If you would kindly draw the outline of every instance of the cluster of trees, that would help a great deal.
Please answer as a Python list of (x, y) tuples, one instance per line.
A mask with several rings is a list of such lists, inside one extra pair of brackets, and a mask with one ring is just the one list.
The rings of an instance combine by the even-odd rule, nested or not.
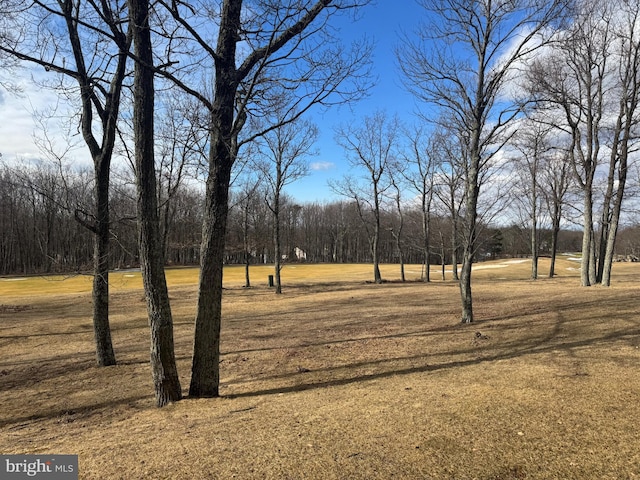
[[(189, 395), (218, 396), (223, 263), (233, 261), (248, 265), (255, 261), (275, 263), (276, 292), (280, 292), (282, 259), (316, 261), (372, 261), (374, 281), (381, 282), (379, 262), (424, 262), (426, 282), (432, 261), (458, 264), (463, 323), (473, 322), (471, 264), (479, 258), (515, 252), (525, 230), (535, 279), (539, 253), (550, 252), (553, 272), (562, 223), (577, 222), (582, 228), (582, 285), (608, 284), (623, 206), (636, 182), (633, 159), (637, 149), (640, 41), (637, 30), (639, 0), (550, 0), (422, 0), (426, 23), (401, 37), (396, 54), (405, 85), (426, 108), (415, 129), (382, 112), (336, 128), (336, 138), (354, 172), (330, 185), (345, 200), (323, 205), (298, 205), (286, 195), (286, 186), (303, 175), (318, 132), (306, 114), (313, 108), (359, 100), (371, 84), (371, 44), (364, 40), (345, 47), (332, 23), (337, 16), (357, 13), (369, 0), (224, 0), (195, 7), (191, 3), (141, 0), (35, 0), (27, 6), (15, 0), (1, 0), (0, 62), (10, 69), (16, 61), (42, 66), (51, 75), (49, 85), (78, 107), (71, 116), (94, 164), (91, 173), (70, 169), (53, 143), (43, 142), (52, 166), (5, 166), (0, 173), (1, 222), (0, 251), (4, 272), (92, 269), (96, 351), (99, 365), (115, 364), (108, 319), (109, 268), (138, 265), (142, 270), (151, 330), (151, 360), (157, 405), (179, 400), (182, 395), (174, 358), (171, 310), (164, 273), (167, 263), (199, 263), (200, 271)], [(129, 173), (112, 174), (112, 158), (123, 158)], [(517, 223), (516, 227), (491, 229), (498, 218)]]
[[(90, 171), (65, 168), (49, 163), (0, 166), (0, 274), (91, 273), (93, 259), (92, 232), (76, 219), (90, 209), (94, 201)], [(255, 183), (249, 191), (238, 188), (231, 197), (224, 261), (228, 264), (274, 264), (278, 255), (281, 262), (342, 263), (373, 263), (367, 228), (357, 201), (347, 199), (324, 203), (299, 203), (284, 193), (279, 201), (280, 251), (276, 256), (274, 239), (275, 217), (270, 207), (268, 186)], [(179, 185), (162, 169), (158, 169), (158, 218), (166, 265), (199, 265), (204, 194), (199, 184), (185, 181)], [(415, 198), (403, 198), (399, 210), (395, 202), (398, 197), (383, 198), (380, 212), (379, 261), (383, 263), (404, 263), (419, 264), (425, 262), (423, 212)], [(111, 213), (109, 263), (111, 270), (140, 267), (136, 220), (136, 194), (132, 172), (121, 172), (111, 180), (110, 201)], [(530, 256), (529, 229), (520, 222), (507, 226), (483, 226), (476, 260), (506, 256)], [(437, 198), (432, 201), (429, 220), (429, 263), (452, 265), (460, 252), (460, 241), (451, 241), (454, 221), (445, 214), (446, 205)], [(581, 235), (578, 230), (563, 230), (555, 248), (561, 252), (579, 252)], [(550, 224), (537, 230), (539, 255), (551, 255), (553, 237)], [(631, 228), (620, 254), (629, 255), (638, 254)], [(442, 196), (443, 190), (433, 189)]]

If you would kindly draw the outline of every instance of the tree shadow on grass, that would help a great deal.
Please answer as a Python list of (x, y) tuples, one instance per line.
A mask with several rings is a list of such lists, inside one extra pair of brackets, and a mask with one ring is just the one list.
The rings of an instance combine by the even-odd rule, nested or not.
[[(484, 353), (480, 348), (450, 352), (447, 356), (464, 356), (471, 357), (458, 360), (429, 362), (430, 358), (444, 355), (435, 355), (423, 354), (347, 364), (339, 367), (328, 367), (317, 370), (274, 375), (265, 380), (286, 379), (314, 373), (323, 373), (327, 376), (336, 378), (303, 381), (294, 385), (284, 386), (226, 395), (229, 399), (289, 393), (340, 386), (399, 376), (453, 369), (552, 352), (560, 350), (571, 353), (573, 349), (625, 339), (633, 339), (640, 335), (640, 326), (635, 325), (612, 332), (571, 341), (559, 335), (564, 320), (560, 315), (558, 320), (548, 334), (536, 339), (523, 339), (518, 342), (513, 342), (492, 351), (495, 353)], [(378, 371), (353, 375), (348, 375), (352, 371), (360, 371), (364, 369)], [(411, 366), (403, 367), (397, 364), (408, 364)], [(233, 387), (232, 381), (227, 387)]]
[(52, 407), (41, 412), (19, 417), (15, 417), (5, 420), (0, 420), (0, 427), (9, 431), (13, 431), (28, 427), (31, 424), (39, 421), (52, 419), (56, 418), (60, 419), (60, 423), (70, 423), (89, 418), (98, 412), (108, 410), (118, 406), (132, 406), (141, 401), (152, 399), (152, 395), (133, 395), (118, 399), (109, 399), (104, 401), (76, 407)]

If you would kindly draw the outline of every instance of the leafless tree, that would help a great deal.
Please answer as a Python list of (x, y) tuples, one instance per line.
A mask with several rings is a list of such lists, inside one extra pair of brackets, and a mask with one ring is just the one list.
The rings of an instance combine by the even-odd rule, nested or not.
[(267, 132), (258, 141), (260, 154), (256, 158), (256, 167), (263, 175), (267, 191), (265, 201), (273, 216), (274, 267), (275, 281), (275, 294), (282, 294), (281, 274), (283, 254), (281, 250), (281, 217), (282, 197), (286, 186), (308, 174), (308, 164), (306, 160), (308, 156), (313, 154), (312, 148), (318, 137), (318, 131), (316, 125), (303, 119), (287, 123), (280, 115), (268, 122), (279, 127)]
[(159, 225), (157, 198), (157, 181), (155, 167), (154, 138), (154, 88), (153, 53), (149, 20), (149, 0), (129, 0), (129, 12), (134, 44), (135, 63), (133, 93), (133, 126), (137, 192), (137, 209), (139, 238), (140, 260), (151, 333), (151, 363), (156, 403), (159, 407), (181, 399), (182, 395), (175, 359), (173, 332), (173, 322), (164, 269), (164, 255)]
[[(425, 272), (423, 278), (425, 282), (430, 282), (431, 231), (432, 207), (435, 190), (435, 173), (439, 160), (434, 140), (435, 136), (427, 137), (423, 129), (417, 128), (406, 135), (408, 143), (406, 147), (407, 152), (404, 156), (403, 164), (400, 168), (407, 183), (417, 195), (419, 200), (421, 217), (422, 237), (421, 247), (424, 253), (424, 266)], [(408, 169), (402, 168), (406, 165)]]
[(560, 230), (569, 191), (572, 184), (572, 179), (571, 168), (568, 159), (568, 150), (561, 148), (549, 157), (543, 166), (541, 173), (540, 185), (548, 214), (551, 222), (551, 259), (548, 277), (552, 279), (555, 275), (555, 267), (558, 248), (558, 238)]
[(367, 232), (373, 263), (375, 283), (383, 283), (379, 267), (379, 245), (381, 229), (381, 214), (385, 193), (392, 187), (391, 172), (396, 159), (394, 150), (397, 145), (400, 124), (397, 117), (389, 118), (384, 112), (380, 111), (364, 118), (361, 125), (342, 125), (336, 129), (336, 141), (345, 151), (352, 168), (362, 172), (360, 177), (347, 176), (341, 181), (331, 185), (332, 189), (337, 193), (353, 200), (356, 204), (359, 216)]
[[(218, 8), (194, 9), (188, 3), (160, 1), (155, 5), (158, 18), (157, 29), (166, 32), (165, 57), (156, 61), (159, 73), (199, 100), (209, 113), (209, 153), (201, 252), (201, 270), (196, 316), (191, 380), (189, 394), (195, 397), (217, 396), (219, 392), (220, 325), (221, 319), (222, 280), (229, 193), (233, 165), (243, 145), (264, 134), (265, 130), (242, 135), (247, 119), (265, 117), (282, 98), (284, 92), (290, 101), (284, 123), (293, 121), (314, 106), (345, 102), (361, 97), (369, 85), (368, 65), (371, 49), (368, 43), (357, 43), (350, 49), (344, 48), (329, 23), (335, 15), (355, 11), (369, 0), (308, 0), (298, 1), (260, 0), (247, 7), (242, 0), (222, 0)], [(279, 125), (267, 125), (267, 131)]]
[(115, 143), (121, 98), (131, 40), (123, 2), (80, 2), (76, 0), (63, 0), (52, 2), (37, 0), (26, 6), (21, 2), (13, 13), (21, 22), (19, 34), (1, 37), (0, 51), (18, 60), (42, 66), (46, 71), (58, 74), (57, 87), (62, 94), (79, 101), (80, 107), (78, 118), (81, 132), (93, 160), (95, 206), (91, 214), (79, 209), (76, 218), (94, 233), (94, 252), (93, 317), (98, 365), (113, 365), (116, 361), (111, 339), (108, 314), (109, 298), (109, 241), (110, 237), (109, 184), (111, 161)]
[(594, 225), (594, 182), (598, 166), (601, 162), (601, 142), (602, 124), (605, 113), (608, 85), (606, 81), (612, 37), (609, 23), (600, 21), (600, 17), (610, 15), (611, 4), (599, 2), (583, 2), (571, 30), (563, 34), (552, 54), (543, 56), (534, 62), (530, 74), (533, 81), (533, 88), (538, 90), (539, 99), (558, 106), (563, 116), (560, 127), (564, 126), (571, 139), (570, 160), (575, 175), (583, 194), (583, 230), (581, 280), (582, 286), (589, 286), (596, 282), (595, 242)]
[(531, 276), (534, 280), (538, 278), (539, 242), (539, 234), (538, 230), (542, 212), (542, 202), (543, 198), (541, 185), (543, 169), (551, 152), (551, 146), (548, 139), (552, 127), (529, 117), (521, 121), (518, 126), (517, 132), (513, 138), (512, 145), (515, 151), (514, 163), (515, 173), (515, 179), (514, 183), (516, 203), (523, 208), (525, 220), (529, 230), (529, 242), (531, 253)]
[(618, 110), (612, 137), (608, 179), (602, 217), (602, 228), (600, 256), (601, 260), (598, 276), (604, 286), (610, 286), (614, 251), (627, 182), (631, 153), (638, 151), (638, 106), (640, 94), (640, 34), (639, 30), (640, 4), (637, 0), (622, 1), (614, 21), (614, 33), (617, 45), (616, 57), (618, 61), (616, 66), (617, 74), (617, 94), (619, 98)]
[(168, 250), (170, 234), (177, 207), (175, 199), (183, 185), (189, 180), (197, 179), (206, 161), (206, 143), (208, 139), (207, 133), (201, 113), (200, 104), (191, 97), (179, 91), (171, 91), (161, 97), (163, 109), (156, 108), (156, 117), (159, 123), (155, 137), (157, 151), (159, 159), (156, 169), (158, 177), (158, 202), (160, 225), (162, 236), (162, 249), (166, 258)]
[(558, 20), (565, 7), (565, 1), (519, 0), (506, 2), (487, 0), (469, 2), (462, 0), (422, 0), (428, 19), (426, 24), (416, 32), (416, 39), (405, 36), (399, 50), (399, 62), (408, 88), (420, 99), (436, 106), (455, 123), (465, 144), (465, 177), (466, 181), (464, 234), (462, 244), (463, 253), (460, 283), (463, 323), (473, 322), (473, 304), (471, 286), (471, 267), (478, 234), (477, 229), (478, 201), (484, 169), (509, 139), (508, 126), (520, 115), (521, 103), (513, 100), (507, 89), (517, 67), (546, 42), (545, 35), (554, 22)]
[[(637, 2), (624, 0), (604, 3), (587, 0), (578, 3), (576, 18), (569, 29), (560, 33), (553, 49), (534, 64), (529, 76), (540, 101), (557, 109), (554, 116), (555, 125), (565, 130), (571, 139), (570, 163), (583, 196), (583, 228), (581, 285), (588, 286), (601, 282), (607, 286), (610, 281), (611, 262), (626, 183), (629, 152), (635, 148), (638, 94), (638, 61)], [(598, 232), (596, 208), (598, 191), (596, 183), (599, 167), (604, 167), (607, 154), (609, 159)]]

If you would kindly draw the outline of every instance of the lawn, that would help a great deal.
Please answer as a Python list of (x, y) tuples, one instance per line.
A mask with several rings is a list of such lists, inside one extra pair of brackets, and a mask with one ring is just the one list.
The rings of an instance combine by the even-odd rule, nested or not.
[[(438, 268), (434, 268), (430, 285), (419, 281), (421, 266), (407, 266), (407, 283), (400, 283), (398, 265), (383, 265), (382, 274), (390, 282), (374, 285), (371, 265), (286, 265), (283, 271), (284, 293), (278, 297), (267, 286), (268, 266), (252, 267), (253, 289), (243, 288), (244, 269), (236, 266), (225, 269), (225, 286), (220, 399), (187, 399), (162, 409), (155, 409), (150, 369), (148, 328), (139, 271), (114, 272), (111, 277), (113, 339), (119, 365), (98, 369), (94, 359), (89, 276), (0, 278), (0, 453), (55, 453), (79, 454), (80, 478), (91, 479), (414, 479), (640, 479), (637, 422), (640, 394), (640, 264), (614, 264), (613, 287), (579, 288), (579, 262), (561, 259), (556, 279), (529, 280), (529, 262), (501, 261), (478, 265), (474, 274), (475, 325), (460, 325), (459, 287), (449, 279), (440, 282)], [(167, 270), (174, 316), (176, 351), (183, 390), (188, 388), (197, 277), (196, 269)], [(543, 258), (541, 273), (549, 266)]]

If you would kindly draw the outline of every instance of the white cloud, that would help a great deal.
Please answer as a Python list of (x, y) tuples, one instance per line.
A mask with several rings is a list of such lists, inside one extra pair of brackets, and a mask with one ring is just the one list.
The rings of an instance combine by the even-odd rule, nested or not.
[(322, 161), (318, 162), (314, 162), (310, 164), (310, 169), (314, 171), (326, 171), (335, 168), (335, 164), (332, 162), (325, 161)]
[[(27, 161), (41, 159), (46, 155), (37, 145), (36, 137), (42, 139), (44, 135), (43, 127), (47, 129), (47, 134), (52, 142), (52, 147), (56, 149), (57, 153), (67, 151), (67, 156), (71, 155), (73, 149), (69, 149), (69, 143), (75, 143), (75, 139), (70, 139), (68, 130), (69, 120), (68, 105), (53, 91), (37, 85), (31, 78), (38, 73), (33, 70), (17, 70), (13, 83), (18, 87), (19, 91), (2, 92), (0, 96), (0, 118), (5, 119), (0, 125), (0, 150), (3, 160), (8, 161), (22, 159)], [(37, 120), (38, 116), (45, 120), (46, 126)], [(85, 152), (79, 152), (81, 158), (86, 156)], [(69, 160), (76, 160), (70, 156)]]

